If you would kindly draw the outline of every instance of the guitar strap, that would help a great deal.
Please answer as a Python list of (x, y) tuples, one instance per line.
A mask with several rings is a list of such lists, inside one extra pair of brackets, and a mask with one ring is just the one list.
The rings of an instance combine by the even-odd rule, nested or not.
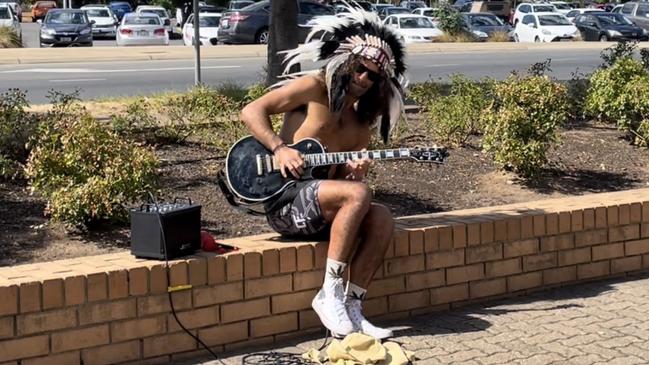
[(245, 201), (238, 198), (233, 194), (225, 180), (226, 179), (223, 170), (220, 170), (217, 175), (217, 182), (222, 192), (229, 204), (235, 208), (240, 210), (247, 214), (255, 216), (265, 216), (270, 212), (265, 212), (256, 210), (249, 207), (253, 204)]

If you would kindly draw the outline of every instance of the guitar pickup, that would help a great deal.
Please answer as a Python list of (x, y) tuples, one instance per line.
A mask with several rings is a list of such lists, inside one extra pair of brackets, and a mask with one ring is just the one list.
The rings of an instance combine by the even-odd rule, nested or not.
[(272, 159), (270, 155), (266, 155), (265, 157), (266, 167), (267, 172), (270, 173), (273, 171), (272, 164)]
[(263, 164), (261, 154), (260, 156), (259, 154), (255, 156), (256, 160), (257, 172), (258, 176), (264, 175), (263, 174)]

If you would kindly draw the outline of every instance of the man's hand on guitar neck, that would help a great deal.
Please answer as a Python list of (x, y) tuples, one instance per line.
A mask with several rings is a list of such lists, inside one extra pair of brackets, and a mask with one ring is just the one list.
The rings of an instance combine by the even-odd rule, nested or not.
[(280, 171), (283, 177), (288, 177), (287, 170), (297, 179), (304, 173), (304, 169), (305, 163), (301, 153), (297, 150), (289, 147), (283, 144), (275, 148), (274, 155), (278, 162), (280, 167)]
[[(363, 181), (367, 173), (372, 162), (373, 161), (366, 157), (359, 160), (348, 160), (345, 166), (345, 179), (349, 180), (358, 181)], [(364, 152), (367, 149), (363, 149)]]

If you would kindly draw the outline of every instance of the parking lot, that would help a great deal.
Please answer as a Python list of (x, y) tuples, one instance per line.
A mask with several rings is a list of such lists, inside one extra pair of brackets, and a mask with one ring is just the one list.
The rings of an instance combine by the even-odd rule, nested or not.
[[(24, 22), (21, 24), (23, 35), (23, 41), (24, 47), (31, 48), (39, 48), (39, 32), (40, 26), (38, 23)], [(110, 46), (116, 46), (116, 43), (114, 39), (99, 39), (95, 38), (93, 41), (93, 46), (105, 47)], [(182, 39), (171, 39), (169, 43), (171, 45), (183, 45)]]

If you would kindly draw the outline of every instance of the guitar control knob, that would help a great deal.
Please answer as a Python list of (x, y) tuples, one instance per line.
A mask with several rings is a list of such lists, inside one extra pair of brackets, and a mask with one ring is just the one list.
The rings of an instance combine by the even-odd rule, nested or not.
[(306, 147), (307, 147), (308, 150), (311, 150), (312, 148), (312, 143), (307, 143)]
[(261, 177), (259, 177), (255, 179), (256, 184), (259, 185), (263, 185), (264, 181)]

